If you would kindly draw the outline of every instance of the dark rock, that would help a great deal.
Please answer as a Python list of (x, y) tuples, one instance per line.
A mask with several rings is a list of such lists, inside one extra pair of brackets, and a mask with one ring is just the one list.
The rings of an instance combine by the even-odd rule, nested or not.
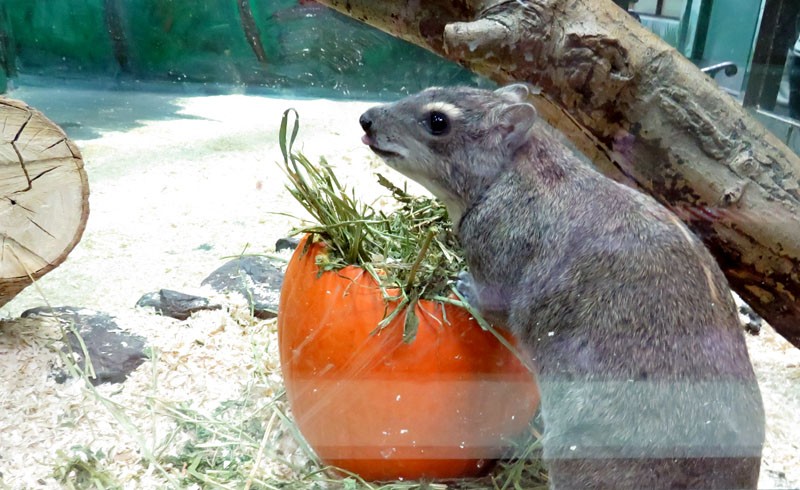
[(277, 315), (278, 303), (284, 274), (282, 270), (265, 257), (257, 256), (243, 256), (230, 261), (211, 273), (201, 284), (211, 286), (214, 290), (222, 293), (237, 292), (247, 299), (256, 317), (264, 319), (272, 318)]
[(295, 250), (300, 242), (300, 238), (296, 237), (285, 237), (277, 240), (275, 247), (276, 252), (280, 252), (284, 250)]
[(207, 298), (183, 293), (176, 291), (166, 289), (162, 289), (158, 291), (145, 294), (137, 301), (136, 305), (142, 307), (153, 307), (158, 314), (182, 320), (189, 318), (193, 313), (203, 310), (216, 310), (222, 307), (218, 304), (211, 304)]
[[(94, 386), (105, 383), (120, 383), (147, 358), (145, 351), (146, 339), (121, 329), (110, 315), (86, 309), (67, 306), (58, 308), (40, 307), (27, 310), (20, 315), (25, 318), (55, 318), (65, 327), (67, 343), (61, 350), (66, 354), (73, 353), (76, 366), (84, 370), (84, 351), (81, 345), (81, 339), (95, 372), (95, 378), (87, 378)], [(62, 367), (54, 367), (53, 376), (58, 383), (63, 383), (71, 374)], [(76, 330), (80, 338), (75, 335)]]
[(749, 305), (743, 303), (739, 307), (739, 313), (745, 317), (744, 324), (745, 330), (749, 333), (755, 335), (759, 334), (764, 321)]

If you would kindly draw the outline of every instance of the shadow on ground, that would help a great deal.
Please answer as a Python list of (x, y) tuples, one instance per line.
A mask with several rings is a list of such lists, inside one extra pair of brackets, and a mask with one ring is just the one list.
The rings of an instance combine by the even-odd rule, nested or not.
[[(197, 119), (197, 117), (180, 113), (181, 107), (176, 101), (182, 97), (195, 94), (184, 93), (180, 90), (168, 91), (154, 85), (143, 85), (138, 92), (137, 87), (119, 86), (107, 86), (103, 83), (91, 83), (52, 79), (37, 79), (33, 80), (18, 80), (16, 88), (4, 95), (9, 98), (20, 100), (38, 110), (62, 128), (71, 140), (88, 140), (98, 138), (105, 132), (118, 131), (126, 131), (140, 126), (146, 121), (160, 120)], [(148, 91), (148, 97), (139, 96)]]

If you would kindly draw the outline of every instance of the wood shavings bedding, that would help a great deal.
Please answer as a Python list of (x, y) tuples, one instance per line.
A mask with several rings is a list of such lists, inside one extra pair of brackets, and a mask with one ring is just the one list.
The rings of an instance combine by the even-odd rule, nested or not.
[(749, 353), (755, 369), (765, 407), (767, 428), (766, 443), (763, 451), (760, 488), (800, 488), (800, 410), (800, 351), (774, 331), (769, 325), (765, 324), (758, 336), (747, 335)]
[(73, 379), (60, 386), (47, 376), (52, 365), (59, 362), (58, 348), (61, 333), (54, 321), (23, 319), (3, 322), (0, 350), (4, 365), (0, 378), (3, 389), (0, 424), (0, 467), (4, 484), (12, 488), (59, 487), (52, 475), (56, 462), (77, 454), (84, 448), (104, 455), (102, 466), (128, 488), (162, 488), (170, 482), (158, 472), (147, 470), (143, 458), (148, 452), (177, 455), (187, 440), (185, 433), (170, 441), (177, 428), (176, 417), (170, 410), (183, 406), (208, 418), (225, 402), (249, 400), (262, 404), (276, 396), (281, 390), (274, 321), (258, 321), (251, 318), (243, 302), (228, 311), (202, 312), (183, 324), (138, 310), (116, 318), (122, 328), (135, 325), (137, 332), (146, 336), (157, 349), (156, 355), (133, 373), (122, 385), (100, 385), (95, 391), (81, 379)]
[[(241, 299), (221, 299), (226, 309), (200, 313), (182, 323), (131, 307), (142, 294), (163, 288), (208, 294), (195, 286), (228, 257), (271, 250), (272, 244), (298, 222), (277, 213), (303, 214), (282, 188), (284, 182), (278, 169), (277, 127), (284, 109), (297, 107), (303, 128), (299, 148), (313, 161), (323, 154), (337, 169), (337, 174), (369, 202), (383, 193), (372, 174), (379, 164), (360, 140), (359, 115), (372, 103), (274, 99), (247, 96), (175, 97), (142, 93), (99, 92), (76, 98), (71, 88), (20, 89), (12, 95), (35, 105), (55, 121), (72, 121), (68, 105), (64, 114), (51, 111), (45, 101), (93, 100), (102, 96), (107, 104), (126, 107), (148, 96), (176, 109), (175, 117), (165, 120), (132, 122), (126, 131), (97, 131), (102, 137), (78, 142), (85, 159), (91, 187), (91, 213), (85, 236), (66, 262), (0, 310), (0, 394), (0, 489), (63, 488), (54, 474), (69, 461), (84, 461), (112, 482), (131, 489), (171, 489), (192, 467), (182, 455), (224, 455), (247, 476), (253, 464), (230, 450), (225, 438), (235, 429), (256, 421), (262, 431), (274, 420), (269, 438), (261, 440), (257, 429), (243, 435), (243, 450), (254, 456), (265, 446), (255, 478), (294, 482), (310, 472), (309, 459), (277, 413), (285, 414), (286, 406), (268, 404), (281, 389), (274, 321), (253, 320)], [(157, 351), (156, 361), (145, 362), (121, 385), (102, 385), (94, 391), (79, 379), (59, 386), (49, 375), (62, 332), (53, 322), (17, 318), (22, 310), (43, 304), (43, 297), (53, 306), (74, 305), (113, 314), (120, 326), (146, 338)], [(800, 488), (800, 353), (765, 327), (759, 337), (748, 336), (748, 343), (766, 404), (768, 429), (762, 472), (762, 488)], [(148, 451), (158, 459), (160, 468), (146, 461)], [(186, 442), (193, 440), (201, 446), (187, 451)], [(408, 189), (420, 192), (413, 182)], [(380, 173), (393, 174), (383, 166)]]

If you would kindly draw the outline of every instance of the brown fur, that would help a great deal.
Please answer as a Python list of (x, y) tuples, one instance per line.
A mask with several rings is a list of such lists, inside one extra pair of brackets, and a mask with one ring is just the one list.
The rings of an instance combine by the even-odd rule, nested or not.
[[(536, 119), (525, 86), (515, 85), (492, 92), (466, 88), (435, 88), (366, 112), (360, 120), (366, 132), (364, 140), (391, 166), (423, 184), (445, 202), (456, 224), (472, 276), (461, 284), (479, 309), (491, 319), (504, 322), (531, 350), (542, 397), (542, 414), (545, 425), (544, 457), (549, 469), (552, 488), (670, 488), (725, 489), (757, 487), (765, 420), (762, 403), (736, 311), (724, 276), (706, 248), (672, 213), (648, 197), (603, 176), (575, 156)], [(450, 120), (447, 134), (430, 134), (432, 102)]]

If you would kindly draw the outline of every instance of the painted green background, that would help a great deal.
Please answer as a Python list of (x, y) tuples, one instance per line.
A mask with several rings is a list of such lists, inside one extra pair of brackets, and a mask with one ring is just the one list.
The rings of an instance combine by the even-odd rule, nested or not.
[[(14, 68), (24, 75), (76, 77), (96, 76), (127, 77), (137, 80), (183, 81), (213, 83), (229, 83), (284, 89), (314, 89), (334, 91), (342, 96), (410, 92), (432, 84), (466, 83), (475, 80), (475, 76), (459, 67), (418, 48), (310, 2), (300, 3), (296, 0), (248, 0), (266, 57), (264, 62), (259, 61), (246, 38), (236, 0), (0, 0), (0, 36), (9, 39), (5, 46), (0, 42), (0, 62), (5, 58), (3, 77), (14, 74)], [(116, 12), (119, 20), (116, 32), (109, 20), (109, 12)], [(116, 51), (112, 35), (121, 40)]]

